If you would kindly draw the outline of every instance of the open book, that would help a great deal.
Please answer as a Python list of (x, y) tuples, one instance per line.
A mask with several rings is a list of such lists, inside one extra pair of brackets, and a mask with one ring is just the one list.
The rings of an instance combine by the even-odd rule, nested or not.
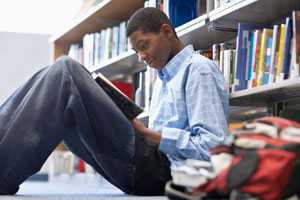
[(114, 102), (129, 120), (133, 119), (138, 115), (143, 112), (143, 109), (137, 105), (131, 100), (121, 91), (108, 80), (105, 76), (100, 73), (96, 74), (97, 73), (93, 73), (92, 76), (94, 79), (101, 87)]

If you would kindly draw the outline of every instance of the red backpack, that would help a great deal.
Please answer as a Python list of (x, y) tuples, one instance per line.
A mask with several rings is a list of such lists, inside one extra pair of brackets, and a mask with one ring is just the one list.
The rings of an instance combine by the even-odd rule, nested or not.
[[(296, 195), (300, 195), (300, 124), (294, 121), (276, 117), (265, 117), (256, 120), (233, 132), (233, 140), (231, 146), (221, 146), (211, 149), (212, 157), (222, 154), (228, 154), (233, 156), (228, 165), (217, 173), (216, 177), (210, 180), (205, 184), (193, 189), (192, 192), (185, 192), (194, 199), (198, 195), (200, 199), (208, 199), (213, 194), (214, 198), (227, 196), (231, 199), (238, 199), (257, 198), (263, 200), (271, 200), (284, 199)], [(190, 198), (181, 198), (185, 200)], [(231, 197), (234, 193), (235, 197)]]

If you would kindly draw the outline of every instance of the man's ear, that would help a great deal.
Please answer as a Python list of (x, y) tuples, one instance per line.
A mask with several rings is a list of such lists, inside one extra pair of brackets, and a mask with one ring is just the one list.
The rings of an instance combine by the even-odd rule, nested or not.
[(172, 38), (170, 37), (174, 36), (173, 28), (168, 24), (162, 24), (161, 28), (161, 32), (168, 38)]

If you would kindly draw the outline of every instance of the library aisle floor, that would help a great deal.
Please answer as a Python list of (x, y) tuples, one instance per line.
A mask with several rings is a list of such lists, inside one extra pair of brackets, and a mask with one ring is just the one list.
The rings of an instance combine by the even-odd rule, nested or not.
[(101, 180), (96, 182), (91, 180), (87, 181), (86, 179), (77, 179), (79, 178), (70, 180), (69, 179), (61, 180), (63, 179), (58, 180), (45, 182), (33, 181), (27, 181), (22, 184), (17, 194), (13, 196), (0, 196), (0, 200), (132, 200), (167, 200), (167, 198), (163, 196), (148, 197), (142, 196), (133, 196), (127, 195), (122, 192), (105, 181)]

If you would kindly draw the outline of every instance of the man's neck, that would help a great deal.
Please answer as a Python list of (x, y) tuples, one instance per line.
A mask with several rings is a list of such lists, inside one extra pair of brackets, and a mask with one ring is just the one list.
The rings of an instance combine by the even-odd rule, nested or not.
[(173, 39), (176, 40), (174, 43), (172, 50), (169, 57), (168, 62), (184, 48), (184, 47), (183, 43), (179, 40), (177, 39)]

